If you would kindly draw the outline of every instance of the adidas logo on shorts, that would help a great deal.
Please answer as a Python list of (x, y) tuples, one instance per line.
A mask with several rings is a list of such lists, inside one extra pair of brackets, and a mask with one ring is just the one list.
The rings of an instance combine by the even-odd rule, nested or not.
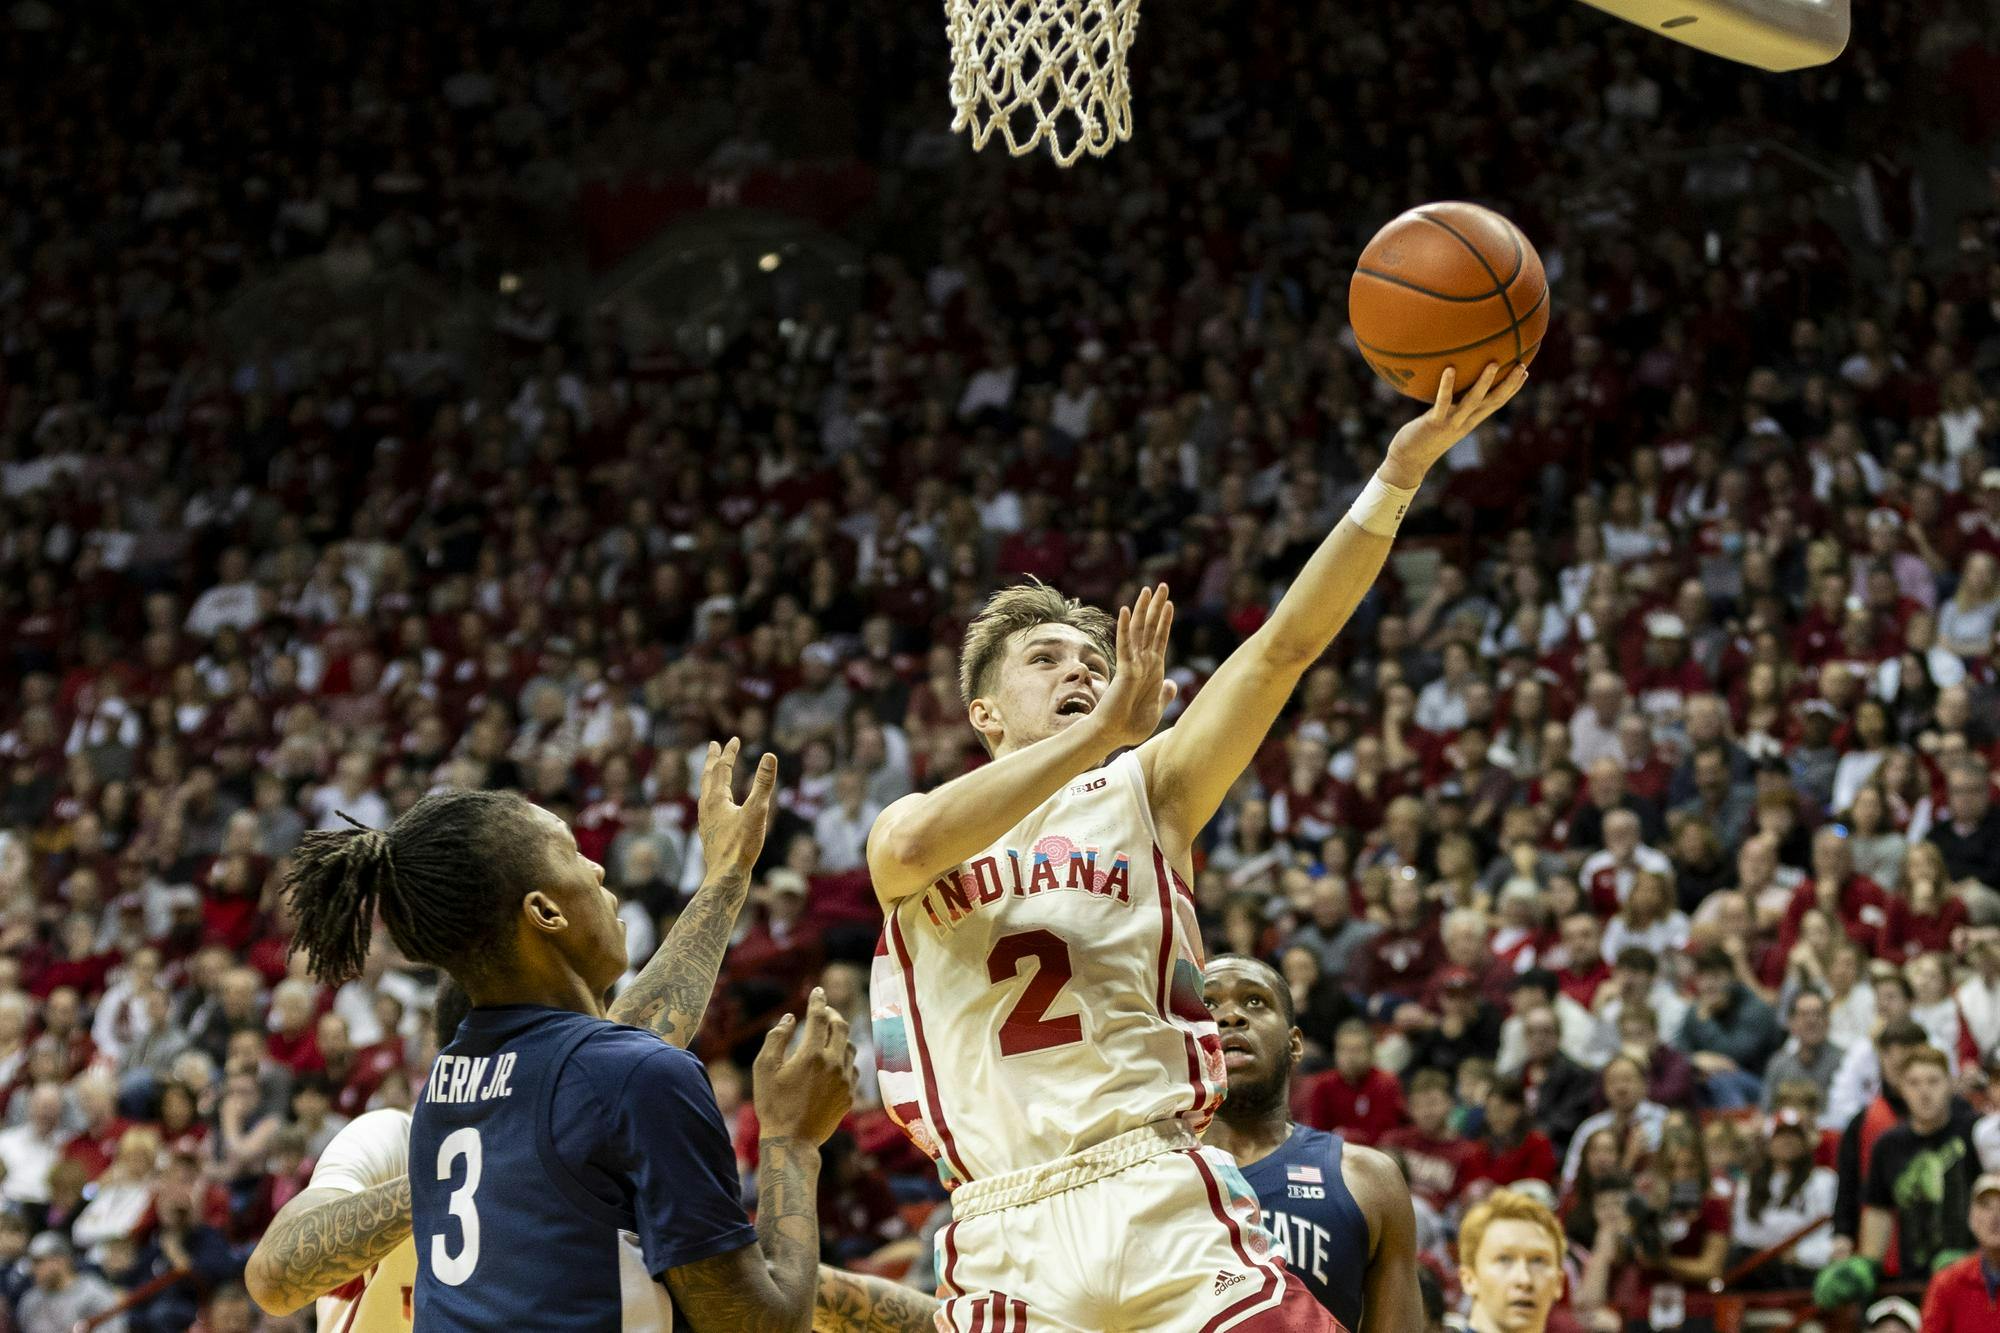
[(1234, 1286), (1250, 1279), (1250, 1274), (1244, 1273), (1231, 1273), (1225, 1270), (1218, 1273), (1212, 1289), (1212, 1294), (1219, 1295)]

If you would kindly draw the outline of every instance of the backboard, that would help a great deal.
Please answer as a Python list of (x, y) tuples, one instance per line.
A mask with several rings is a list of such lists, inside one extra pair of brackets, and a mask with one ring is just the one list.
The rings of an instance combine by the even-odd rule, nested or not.
[(1714, 55), (1778, 73), (1824, 64), (1838, 56), (1847, 44), (1850, 25), (1849, 0), (1583, 0), (1593, 7)]

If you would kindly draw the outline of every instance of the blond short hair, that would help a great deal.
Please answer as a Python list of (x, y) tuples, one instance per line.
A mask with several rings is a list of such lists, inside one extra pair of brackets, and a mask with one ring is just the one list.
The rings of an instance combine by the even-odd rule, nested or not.
[(1468, 1212), (1461, 1223), (1458, 1238), (1458, 1252), (1461, 1266), (1468, 1269), (1475, 1268), (1486, 1229), (1496, 1221), (1509, 1220), (1525, 1222), (1540, 1228), (1548, 1235), (1559, 1263), (1567, 1248), (1564, 1233), (1554, 1214), (1539, 1202), (1523, 1193), (1500, 1188)]
[(1000, 662), (1012, 637), (1021, 632), (1047, 623), (1070, 627), (1084, 634), (1109, 663), (1115, 661), (1115, 620), (1107, 613), (1068, 596), (1030, 576), (1029, 581), (997, 591), (967, 628), (960, 652), (959, 681), (962, 702), (967, 704), (990, 690)]

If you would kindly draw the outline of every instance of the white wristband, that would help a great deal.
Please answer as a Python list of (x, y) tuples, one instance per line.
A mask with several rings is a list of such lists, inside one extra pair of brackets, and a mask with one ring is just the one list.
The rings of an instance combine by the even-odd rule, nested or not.
[(1396, 487), (1383, 482), (1379, 475), (1372, 477), (1350, 508), (1348, 517), (1366, 532), (1386, 538), (1394, 538), (1416, 492), (1415, 488)]

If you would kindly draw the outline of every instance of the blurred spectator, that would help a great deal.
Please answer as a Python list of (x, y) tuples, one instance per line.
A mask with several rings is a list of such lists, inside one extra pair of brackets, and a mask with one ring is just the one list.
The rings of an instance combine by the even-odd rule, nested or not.
[[(16, 1316), (22, 1333), (71, 1333), (75, 1325), (118, 1308), (117, 1292), (96, 1275), (78, 1272), (71, 1243), (58, 1232), (46, 1231), (36, 1236), (26, 1250), (33, 1269), (33, 1285), (21, 1296)], [(124, 1316), (116, 1316), (96, 1326), (111, 1333), (124, 1333), (129, 1324)]]
[(1724, 1110), (1759, 1104), (1763, 1083), (1757, 1073), (1782, 1040), (1773, 1011), (1736, 978), (1734, 964), (1725, 951), (1713, 949), (1696, 958), (1696, 999), (1679, 1035), (1679, 1045), (1687, 1051), (1702, 1079), (1707, 1104)]
[(1310, 1126), (1335, 1132), (1355, 1142), (1370, 1145), (1407, 1120), (1402, 1083), (1375, 1063), (1374, 1039), (1366, 1022), (1356, 1019), (1343, 1024), (1334, 1035), (1333, 1068), (1301, 1083), (1294, 1093), (1294, 1107), (1299, 1119)]
[(1783, 1246), (1783, 1250), (1748, 1275), (1749, 1286), (1809, 1288), (1815, 1271), (1826, 1266), (1833, 1258), (1833, 1234), (1829, 1223), (1800, 1235), (1812, 1222), (1832, 1216), (1838, 1179), (1830, 1169), (1812, 1163), (1817, 1127), (1794, 1110), (1772, 1113), (1747, 1177), (1735, 1194), (1729, 1260), (1732, 1268), (1751, 1256)]

